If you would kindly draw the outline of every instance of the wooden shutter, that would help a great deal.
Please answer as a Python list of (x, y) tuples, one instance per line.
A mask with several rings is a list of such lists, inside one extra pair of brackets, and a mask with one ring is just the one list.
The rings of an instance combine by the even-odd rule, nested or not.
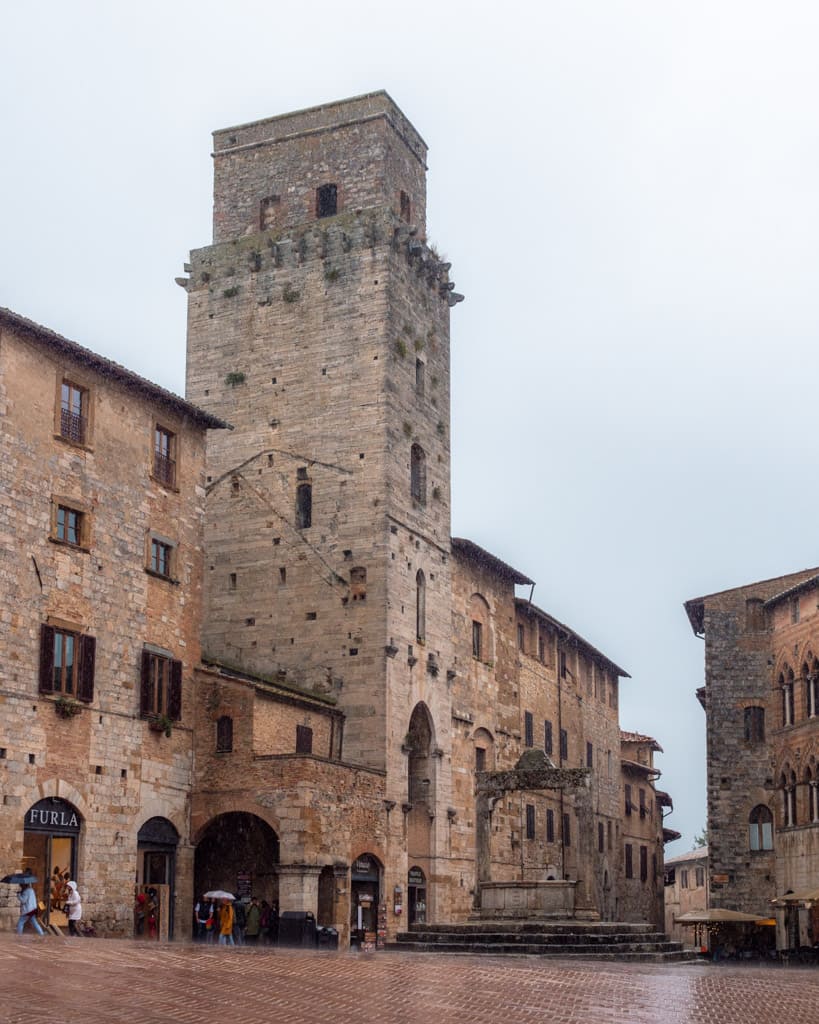
[(94, 690), (95, 652), (95, 637), (82, 635), (77, 638), (79, 653), (79, 665), (77, 691), (78, 699), (85, 702), (93, 702)]
[(54, 689), (54, 644), (55, 628), (43, 623), (41, 627), (40, 656), (39, 691), (45, 693), (51, 693)]
[(170, 674), (168, 688), (167, 714), (170, 719), (177, 721), (181, 718), (182, 678), (182, 662), (177, 660), (170, 661)]
[(142, 653), (141, 669), (140, 692), (140, 713), (144, 716), (151, 714), (152, 708), (152, 688), (150, 672), (151, 660), (151, 654), (144, 649)]

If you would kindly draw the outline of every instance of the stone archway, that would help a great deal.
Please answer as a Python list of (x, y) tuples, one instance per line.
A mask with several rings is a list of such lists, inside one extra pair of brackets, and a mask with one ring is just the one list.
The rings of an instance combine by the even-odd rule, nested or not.
[(197, 897), (210, 890), (223, 889), (241, 895), (254, 895), (273, 904), (278, 903), (278, 881), (276, 869), (279, 863), (279, 837), (269, 824), (255, 815), (245, 812), (227, 812), (212, 819), (200, 832), (196, 846), (194, 862), (194, 891)]

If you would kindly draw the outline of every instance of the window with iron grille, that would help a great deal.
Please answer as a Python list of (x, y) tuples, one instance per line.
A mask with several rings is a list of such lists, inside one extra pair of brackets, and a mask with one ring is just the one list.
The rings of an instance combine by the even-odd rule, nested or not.
[(156, 425), (154, 432), (153, 475), (155, 479), (167, 487), (174, 488), (176, 484), (176, 436), (170, 431), (160, 425)]
[(65, 439), (77, 444), (85, 444), (87, 440), (88, 426), (88, 393), (86, 389), (68, 380), (63, 380), (61, 387), (60, 427), (60, 435)]
[(95, 656), (95, 638), (81, 633), (43, 623), (41, 627), (39, 691), (45, 693), (54, 693), (88, 702), (93, 701)]
[(140, 712), (142, 716), (150, 718), (164, 716), (174, 721), (180, 720), (181, 714), (182, 663), (166, 654), (144, 648), (142, 655), (140, 690)]

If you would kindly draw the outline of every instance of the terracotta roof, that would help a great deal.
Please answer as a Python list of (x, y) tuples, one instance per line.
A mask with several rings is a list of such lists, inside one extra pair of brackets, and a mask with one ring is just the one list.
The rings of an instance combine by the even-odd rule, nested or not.
[(819, 582), (819, 573), (808, 578), (773, 596), (764, 602), (764, 607), (767, 608), (771, 607), (783, 600), (791, 597), (803, 591), (816, 587)]
[(649, 745), (650, 749), (659, 752), (663, 752), (663, 748), (653, 737), (639, 733), (620, 730), (620, 738), (621, 742), (634, 743), (644, 745)]
[(0, 326), (19, 333), (28, 339), (44, 345), (53, 350), (76, 360), (130, 389), (142, 392), (147, 398), (160, 403), (187, 417), (203, 428), (229, 429), (228, 424), (177, 395), (157, 385), (116, 363), (8, 309), (0, 307)]
[(535, 582), (494, 555), (467, 539), (452, 537), (451, 542), (452, 550), (483, 565), (493, 571), (519, 585), (531, 585)]
[(564, 632), (569, 640), (578, 646), (582, 646), (597, 660), (606, 664), (618, 677), (631, 678), (629, 674), (568, 626), (558, 620), (542, 609), (524, 599), (516, 598), (516, 606), (520, 608), (531, 612), (551, 625), (559, 631)]
[(791, 578), (797, 581), (787, 590), (768, 600), (775, 601), (807, 582), (814, 580), (819, 580), (819, 566), (787, 574), (780, 577), (774, 577), (711, 593), (684, 602), (684, 607), (693, 630), (698, 635), (702, 635), (704, 628), (704, 605), (707, 600), (736, 591), (741, 591), (751, 587), (761, 586), (779, 579)]
[(678, 865), (682, 863), (708, 859), (708, 847), (704, 846), (695, 849), (687, 853), (670, 858), (665, 859), (664, 863), (665, 867)]
[(666, 791), (655, 790), (655, 794), (658, 802), (661, 806), (666, 806), (673, 810), (673, 801), (670, 795)]

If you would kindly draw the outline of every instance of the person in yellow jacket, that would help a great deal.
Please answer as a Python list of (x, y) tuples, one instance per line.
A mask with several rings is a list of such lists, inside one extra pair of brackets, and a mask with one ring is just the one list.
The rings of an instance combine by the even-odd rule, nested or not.
[(234, 917), (234, 913), (232, 902), (227, 899), (223, 899), (219, 912), (219, 939), (218, 941), (220, 945), (234, 945), (233, 933)]

